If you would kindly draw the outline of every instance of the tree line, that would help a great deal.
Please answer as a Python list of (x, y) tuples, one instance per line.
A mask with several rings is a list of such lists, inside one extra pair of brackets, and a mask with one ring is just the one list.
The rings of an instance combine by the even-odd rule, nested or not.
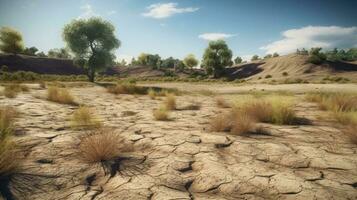
[[(200, 63), (193, 54), (189, 54), (182, 60), (171, 57), (163, 59), (157, 54), (153, 54), (141, 53), (137, 58), (133, 58), (128, 65), (125, 60), (115, 64), (115, 59), (114, 50), (120, 47), (121, 42), (116, 37), (114, 33), (115, 27), (109, 22), (97, 17), (87, 19), (76, 19), (64, 26), (62, 37), (66, 44), (66, 48), (52, 49), (48, 51), (47, 55), (43, 52), (38, 52), (37, 47), (24, 47), (24, 45), (21, 33), (9, 27), (4, 27), (0, 29), (0, 50), (6, 53), (32, 55), (31, 56), (62, 58), (71, 58), (75, 64), (81, 67), (85, 70), (89, 80), (93, 82), (96, 74), (114, 65), (129, 66), (141, 65), (151, 67), (154, 69), (163, 69), (172, 68), (176, 71), (187, 69), (192, 69)], [(243, 59), (238, 56), (232, 60), (232, 52), (224, 40), (219, 40), (215, 41), (210, 41), (204, 52), (201, 63), (201, 68), (205, 69), (206, 73), (216, 78), (220, 77), (226, 67), (243, 63)], [(326, 60), (337, 61), (341, 60), (346, 61), (350, 61), (357, 60), (357, 48), (352, 48), (347, 51), (335, 49), (331, 51), (321, 52), (321, 48), (313, 48), (309, 51), (304, 49), (300, 50), (298, 49), (296, 53), (300, 55), (309, 55), (309, 62), (316, 64), (320, 64)], [(268, 54), (262, 58), (257, 55), (252, 56), (251, 61), (255, 61), (280, 56), (275, 52), (274, 54)]]

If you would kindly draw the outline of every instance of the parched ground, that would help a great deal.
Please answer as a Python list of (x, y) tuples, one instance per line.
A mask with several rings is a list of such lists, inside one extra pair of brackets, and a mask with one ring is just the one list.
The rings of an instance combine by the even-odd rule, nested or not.
[[(0, 105), (12, 105), (21, 113), (16, 123), (17, 131), (14, 139), (24, 148), (24, 160), (21, 169), (8, 186), (15, 199), (126, 199), (138, 200), (143, 199), (193, 199), (197, 200), (220, 199), (357, 199), (357, 145), (352, 144), (325, 112), (318, 110), (317, 105), (301, 101), (295, 107), (299, 117), (304, 117), (312, 121), (312, 125), (282, 126), (263, 124), (270, 131), (271, 135), (240, 136), (208, 131), (210, 118), (226, 109), (216, 107), (214, 96), (192, 95), (177, 96), (178, 107), (181, 108), (193, 102), (201, 103), (201, 110), (179, 110), (171, 112), (171, 121), (154, 121), (151, 110), (161, 105), (162, 100), (152, 100), (148, 96), (116, 95), (106, 93), (105, 89), (98, 86), (79, 88), (70, 88), (77, 101), (93, 108), (105, 126), (113, 128), (116, 133), (129, 140), (135, 147), (135, 152), (123, 154), (118, 160), (95, 165), (84, 162), (78, 151), (79, 138), (87, 133), (70, 128), (70, 117), (76, 107), (47, 101), (36, 96), (44, 95), (46, 91), (35, 87), (29, 93), (23, 93), (14, 99), (0, 98)], [(128, 116), (126, 111), (134, 111), (134, 115)]]

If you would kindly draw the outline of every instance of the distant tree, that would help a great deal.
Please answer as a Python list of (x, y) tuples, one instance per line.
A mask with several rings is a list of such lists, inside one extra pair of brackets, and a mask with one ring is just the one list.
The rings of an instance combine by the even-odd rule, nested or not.
[(147, 65), (152, 67), (154, 69), (159, 69), (161, 64), (161, 58), (158, 54), (152, 55), (153, 54), (148, 54), (147, 59)]
[(216, 40), (218, 41), (211, 41), (205, 51), (203, 57), (202, 64), (208, 74), (212, 74), (216, 78), (220, 76), (224, 68), (233, 64), (232, 59), (232, 52), (228, 47), (225, 41), (221, 40)]
[(166, 68), (174, 68), (176, 63), (177, 63), (177, 60), (172, 57), (168, 57), (168, 58), (162, 60), (161, 64), (161, 68), (165, 69)]
[(35, 56), (36, 56), (36, 52), (39, 50), (35, 47), (31, 47), (29, 48), (25, 48), (23, 52), (22, 53), (26, 55)]
[(298, 49), (296, 50), (296, 54), (301, 55), (308, 55), (308, 51), (304, 48), (300, 49), (302, 50)]
[(309, 50), (309, 55), (308, 62), (315, 64), (319, 64), (323, 63), (326, 59), (326, 55), (324, 53), (320, 52), (322, 49), (323, 48), (317, 47), (315, 48), (311, 48), (310, 52)]
[(128, 65), (133, 66), (140, 64), (138, 62), (138, 61), (134, 58), (133, 57), (130, 64)]
[(241, 64), (242, 62), (243, 61), (241, 57), (237, 56), (234, 60), (234, 63), (237, 64)]
[(36, 54), (38, 57), (47, 57), (47, 55), (42, 51)]
[(276, 51), (273, 55), (273, 57), (279, 57), (279, 55)]
[(265, 59), (272, 58), (272, 54), (268, 54), (263, 58)]
[(71, 58), (71, 56), (68, 51), (67, 49), (63, 48), (58, 49), (54, 48), (56, 49), (50, 49), (48, 52), (48, 57), (55, 58), (60, 58), (67, 59)]
[(21, 33), (9, 27), (2, 27), (0, 30), (0, 49), (2, 52), (15, 54), (22, 53), (24, 49), (24, 46), (22, 37)]
[(258, 55), (253, 55), (251, 59), (251, 61), (255, 61), (260, 59)]
[(113, 64), (115, 56), (113, 51), (120, 46), (120, 41), (116, 38), (114, 33), (115, 29), (113, 25), (110, 23), (101, 19), (102, 18), (92, 17), (94, 18), (74, 20), (69, 24), (66, 25), (63, 32), (63, 36), (64, 40), (69, 48), (73, 53), (75, 57), (74, 59), (76, 64), (82, 67), (86, 70), (89, 81), (94, 82), (96, 72), (101, 71)]
[(345, 60), (350, 61), (356, 61), (357, 59), (357, 48), (353, 48), (349, 49), (346, 53), (346, 57)]
[(183, 62), (186, 67), (187, 68), (191, 69), (196, 66), (198, 65), (198, 61), (193, 54), (191, 54), (187, 55), (184, 59)]
[(148, 62), (148, 54), (144, 53), (141, 53), (138, 57), (137, 62), (139, 63), (137, 64), (144, 65), (145, 65), (145, 66), (149, 64), (147, 64)]

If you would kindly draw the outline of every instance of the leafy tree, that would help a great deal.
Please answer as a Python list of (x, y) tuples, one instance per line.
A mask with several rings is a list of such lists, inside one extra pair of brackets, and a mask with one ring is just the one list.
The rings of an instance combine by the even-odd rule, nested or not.
[(174, 68), (176, 63), (177, 63), (177, 59), (172, 58), (174, 57), (168, 57), (170, 58), (163, 59), (161, 63), (161, 68)]
[(23, 52), (23, 54), (32, 56), (36, 56), (36, 52), (39, 50), (35, 47), (31, 47), (29, 48), (25, 48)]
[(94, 18), (74, 20), (69, 24), (66, 25), (63, 32), (63, 36), (64, 40), (69, 48), (73, 53), (75, 57), (74, 59), (76, 64), (82, 67), (86, 70), (89, 81), (94, 82), (96, 72), (101, 71), (113, 64), (115, 56), (113, 51), (120, 46), (120, 41), (114, 36), (115, 27), (110, 23), (101, 19), (102, 18), (92, 17)]
[(265, 59), (272, 58), (272, 54), (268, 54), (263, 58)]
[(48, 57), (55, 58), (60, 58), (67, 59), (71, 58), (71, 56), (68, 51), (69, 50), (64, 49), (66, 48), (61, 48), (59, 49), (50, 49), (48, 52)]
[(36, 56), (41, 57), (47, 57), (47, 55), (42, 51), (36, 54), (38, 55)]
[(208, 46), (205, 50), (203, 57), (202, 64), (208, 74), (212, 74), (215, 78), (219, 77), (225, 67), (230, 66), (233, 64), (232, 60), (232, 52), (228, 47), (225, 41), (221, 40), (216, 40), (218, 41), (211, 41)]
[(133, 57), (130, 64), (128, 65), (133, 66), (140, 64), (138, 62), (138, 61), (134, 58)]
[(308, 62), (315, 64), (319, 64), (323, 63), (326, 59), (326, 55), (325, 54), (321, 52), (319, 52), (323, 49), (319, 47), (315, 48), (311, 48), (310, 52), (309, 50), (309, 55)]
[(356, 61), (357, 59), (357, 48), (353, 48), (349, 49), (346, 53), (346, 57), (345, 60), (350, 61)]
[(148, 62), (148, 54), (144, 53), (141, 53), (138, 57), (137, 61), (139, 65), (145, 65), (146, 66)]
[(237, 64), (241, 64), (242, 62), (243, 61), (241, 57), (237, 56), (234, 60), (234, 63)]
[(23, 40), (22, 37), (21, 33), (9, 27), (2, 27), (0, 30), (0, 49), (2, 52), (16, 54), (23, 52), (24, 48)]
[(296, 52), (296, 54), (301, 55), (308, 55), (308, 51), (304, 48), (300, 49), (302, 50), (297, 49)]
[(186, 67), (191, 69), (196, 66), (198, 65), (198, 61), (193, 54), (191, 54), (187, 55), (184, 59), (183, 62)]
[(260, 59), (258, 55), (253, 55), (251, 59), (251, 61), (255, 61)]
[(161, 57), (157, 54), (154, 55), (150, 54), (149, 54), (147, 58), (147, 65), (153, 67), (151, 68), (156, 69), (160, 68), (161, 62)]
[(273, 55), (273, 57), (279, 57), (279, 55), (276, 51)]

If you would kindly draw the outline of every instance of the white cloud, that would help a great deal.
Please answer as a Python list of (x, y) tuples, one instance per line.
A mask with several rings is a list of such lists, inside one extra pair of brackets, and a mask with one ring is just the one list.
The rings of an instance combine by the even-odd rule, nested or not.
[(285, 54), (293, 52), (298, 48), (302, 48), (321, 47), (326, 49), (333, 48), (348, 48), (352, 47), (357, 46), (357, 27), (322, 26), (309, 26), (298, 29), (291, 29), (283, 32), (282, 34), (284, 38), (280, 40), (271, 43), (267, 45), (259, 48), (266, 51), (266, 53), (272, 53), (277, 52), (280, 54)]
[(80, 8), (82, 11), (81, 15), (77, 18), (80, 19), (86, 19), (91, 17), (100, 16), (99, 14), (95, 13), (91, 5), (90, 4), (86, 4), (80, 7)]
[(198, 8), (191, 7), (181, 8), (177, 7), (178, 4), (176, 3), (159, 3), (157, 4), (153, 4), (148, 7), (147, 8), (148, 11), (146, 13), (142, 13), (143, 16), (148, 17), (159, 19), (166, 18), (171, 16), (175, 14), (185, 13), (194, 12), (200, 9)]
[[(245, 61), (249, 62), (253, 56), (253, 54), (248, 54), (250, 55), (243, 55), (239, 57), (241, 57), (243, 61)], [(234, 58), (236, 58), (235, 56)]]
[(234, 34), (220, 33), (204, 33), (198, 36), (198, 37), (202, 39), (211, 41), (214, 40), (226, 39), (227, 38), (233, 37), (235, 36)]

